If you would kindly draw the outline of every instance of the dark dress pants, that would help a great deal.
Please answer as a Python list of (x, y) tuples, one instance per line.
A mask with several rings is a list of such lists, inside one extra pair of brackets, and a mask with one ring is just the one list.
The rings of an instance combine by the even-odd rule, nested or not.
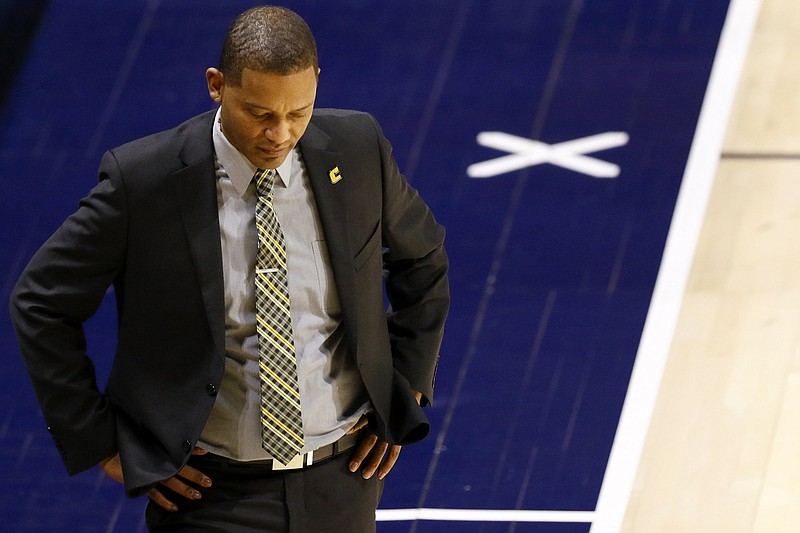
[(235, 465), (207, 456), (193, 456), (188, 463), (212, 479), (212, 488), (195, 487), (202, 493), (202, 500), (191, 501), (161, 488), (180, 510), (170, 513), (150, 501), (146, 511), (147, 526), (154, 532), (215, 532), (236, 533), (253, 532), (298, 533), (358, 533), (375, 531), (375, 512), (381, 496), (383, 483), (375, 476), (365, 481), (359, 473), (351, 473), (347, 467), (351, 453), (348, 451), (322, 463), (300, 470), (274, 472), (264, 467)]

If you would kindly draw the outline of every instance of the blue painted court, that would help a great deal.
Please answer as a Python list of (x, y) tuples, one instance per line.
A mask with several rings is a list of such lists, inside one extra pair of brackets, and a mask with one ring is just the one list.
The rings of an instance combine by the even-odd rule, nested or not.
[[(600, 491), (679, 190), (728, 7), (728, 0), (641, 0), (363, 1), (315, 2), (284, 2), (307, 19), (317, 39), (322, 69), (317, 106), (361, 109), (375, 114), (394, 147), (397, 161), (446, 227), (451, 266), (452, 308), (440, 362), (430, 438), (404, 451), (385, 488), (379, 532), (589, 532)], [(4, 302), (26, 261), (94, 184), (100, 156), (109, 147), (174, 125), (211, 107), (203, 72), (215, 63), (228, 22), (253, 2), (196, 0), (54, 0), (47, 2), (0, 115), (0, 157), (2, 188), (2, 298)], [(69, 479), (48, 435), (17, 350), (5, 303), (0, 309), (0, 371), (5, 397), (0, 412), (0, 521), (8, 531), (143, 531), (142, 500), (132, 501), (97, 469)], [(566, 511), (564, 522), (411, 520), (388, 511), (407, 509)], [(112, 294), (89, 326), (89, 349), (103, 380), (113, 356), (115, 325)], [(503, 157), (513, 170), (470, 178), (470, 166)], [(483, 132), (500, 132), (506, 151), (477, 142)], [(614, 147), (602, 148), (606, 133), (626, 134)], [(599, 169), (619, 173), (614, 177), (596, 177), (584, 171)]]

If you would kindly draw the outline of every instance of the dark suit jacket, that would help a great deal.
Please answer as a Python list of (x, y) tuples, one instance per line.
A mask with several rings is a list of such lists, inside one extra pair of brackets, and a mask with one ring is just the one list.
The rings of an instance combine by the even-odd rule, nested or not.
[[(47, 423), (70, 474), (78, 473), (119, 451), (128, 495), (141, 495), (156, 483), (175, 474), (186, 462), (210, 412), (224, 369), (224, 294), (212, 136), (213, 111), (194, 118), (173, 129), (140, 139), (107, 152), (101, 163), (99, 184), (31, 260), (12, 294), (11, 311), (23, 355)], [(375, 410), (372, 429), (390, 443), (407, 444), (423, 438), (429, 425), (411, 392), (416, 388), (430, 401), (443, 327), (449, 303), (444, 233), (423, 201), (401, 175), (376, 121), (365, 113), (318, 109), (300, 143), (326, 238), (349, 343)], [(87, 358), (82, 323), (94, 313), (111, 283), (115, 289), (119, 322), (117, 351), (106, 390), (98, 391), (92, 362)], [(342, 179), (335, 184), (329, 173), (337, 166)], [(392, 310), (385, 311), (383, 281)]]

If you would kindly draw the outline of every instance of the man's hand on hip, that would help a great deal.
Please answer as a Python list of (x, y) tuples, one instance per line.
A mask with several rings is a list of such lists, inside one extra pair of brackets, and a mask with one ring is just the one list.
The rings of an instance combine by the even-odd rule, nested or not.
[[(386, 477), (397, 462), (402, 446), (398, 445), (391, 445), (381, 439), (368, 428), (368, 416), (363, 416), (355, 426), (347, 432), (352, 434), (364, 429), (362, 438), (352, 455), (349, 464), (350, 471), (355, 473), (361, 468), (362, 478), (369, 479), (377, 472), (378, 478), (382, 480)], [(417, 402), (420, 403), (422, 395), (419, 391), (414, 391)]]
[(356, 473), (361, 467), (361, 474), (364, 479), (370, 479), (377, 471), (378, 479), (384, 479), (394, 466), (399, 456), (402, 447), (398, 445), (390, 445), (376, 436), (367, 426), (367, 417), (365, 415), (347, 434), (351, 434), (363, 430), (361, 439), (350, 458), (349, 471)]
[[(161, 482), (163, 486), (167, 487), (177, 494), (181, 495), (190, 500), (199, 500), (202, 496), (199, 491), (185, 483), (186, 480), (202, 487), (210, 487), (212, 483), (211, 479), (199, 471), (188, 465), (182, 468), (176, 475)], [(109, 477), (120, 483), (124, 482), (119, 453), (100, 462), (99, 465)], [(156, 504), (168, 511), (177, 511), (178, 507), (155, 487), (148, 492), (148, 497)], [(194, 448), (192, 455), (205, 455), (208, 451), (201, 448)]]

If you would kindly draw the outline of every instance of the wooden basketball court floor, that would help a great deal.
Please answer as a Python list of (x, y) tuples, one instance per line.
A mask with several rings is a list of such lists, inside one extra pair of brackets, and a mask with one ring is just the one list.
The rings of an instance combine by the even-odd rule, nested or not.
[(800, 60), (800, 10), (794, 0), (764, 0), (738, 87), (708, 207), (693, 260), (654, 412), (622, 530), (633, 532), (800, 532), (800, 301)]
[[(580, 279), (582, 292), (561, 286), (537, 287), (535, 278), (510, 279), (503, 269), (484, 271), (499, 243), (479, 249), (469, 228), (502, 242), (505, 228), (473, 205), (531, 205), (550, 194), (561, 211), (620, 207), (603, 201), (635, 179), (631, 170), (619, 187), (588, 180), (579, 183), (555, 170), (505, 181), (461, 180), (465, 166), (493, 153), (474, 148), (474, 133), (507, 112), (508, 102), (495, 93), (507, 89), (519, 117), (535, 116), (531, 138), (565, 139), (586, 135), (576, 98), (602, 91), (578, 79), (561, 86), (585, 88), (560, 100), (553, 81), (576, 74), (563, 55), (575, 26), (587, 32), (593, 15), (610, 25), (601, 5), (592, 1), (482, 3), (468, 1), (448, 3), (413, 2), (413, 9), (386, 4), (285, 2), (311, 17), (328, 72), (347, 74), (321, 84), (320, 100), (327, 105), (364, 108), (376, 114), (393, 140), (401, 165), (447, 223), (459, 302), (452, 315), (432, 418), (435, 433), (426, 444), (403, 451), (404, 468), (393, 474), (379, 512), (379, 531), (692, 532), (800, 531), (800, 460), (798, 456), (800, 392), (800, 283), (793, 269), (800, 266), (800, 188), (794, 182), (800, 168), (800, 13), (794, 0), (732, 0), (736, 23), (727, 27), (719, 47), (729, 52), (710, 82), (679, 197), (616, 436), (619, 403), (609, 389), (592, 387), (592, 374), (628, 383), (627, 362), (610, 359), (638, 343), (638, 321), (622, 333), (635, 340), (617, 341), (613, 323), (581, 311), (587, 300), (618, 318), (639, 305), (638, 280), (626, 262), (594, 295), (593, 257)], [(42, 203), (39, 192), (2, 176), (18, 201), (4, 203), (4, 249), (5, 296), (25, 260), (92, 183), (98, 156), (109, 146), (175, 123), (209, 106), (194, 76), (198, 56), (214, 58), (222, 20), (240, 11), (249, 2), (123, 2), (110, 8), (97, 1), (52, 1), (48, 49), (32, 54), (48, 68), (23, 78), (28, 100), (17, 99), (0, 138), (2, 164), (16, 176), (38, 175), (52, 191)], [(127, 501), (114, 484), (95, 471), (67, 480), (35, 408), (9, 332), (4, 328), (0, 340), (11, 356), (0, 363), (9, 396), (0, 419), (0, 519), (14, 531), (143, 531), (140, 504)], [(533, 245), (558, 243), (540, 235), (526, 242), (516, 231), (517, 246), (494, 258), (507, 271), (527, 277), (529, 262), (558, 282), (572, 273), (567, 262), (548, 270), (550, 247), (538, 253)], [(646, 11), (695, 13), (674, 25), (683, 30), (714, 18), (702, 10), (721, 9), (725, 1), (614, 1), (644, 21)], [(588, 246), (614, 263), (616, 250), (634, 249), (638, 230), (627, 219), (607, 252), (595, 239)], [(101, 310), (89, 335), (98, 352), (113, 350), (113, 315)], [(551, 74), (540, 86), (515, 86), (514, 61)], [(575, 233), (592, 233), (553, 212), (554, 226), (532, 217), (516, 224), (527, 231), (567, 227)], [(356, 45), (380, 39), (387, 28), (405, 37), (384, 44), (381, 68), (370, 68), (373, 53)], [(500, 85), (484, 75), (494, 53), (512, 73)], [(531, 357), (503, 374), (493, 359), (520, 353)], [(149, 74), (172, 81), (159, 94), (141, 73), (143, 66), (157, 65)], [(591, 119), (601, 127), (618, 127), (616, 106)], [(570, 356), (578, 344), (569, 337), (586, 337), (588, 362)], [(506, 319), (517, 333), (492, 344), (481, 335), (507, 331)], [(501, 124), (519, 134), (531, 129), (527, 118)], [(596, 321), (605, 336), (576, 326), (580, 320)], [(624, 156), (623, 171), (637, 168), (637, 155)], [(477, 303), (481, 290), (495, 300), (483, 310)], [(475, 72), (469, 71), (482, 49), (491, 48)], [(520, 376), (530, 389), (510, 394)], [(628, 66), (610, 60), (605, 69), (624, 71)], [(527, 180), (539, 185), (534, 194), (523, 195)], [(551, 21), (566, 25), (543, 37)], [(693, 33), (691, 44), (714, 49)], [(355, 15), (366, 16), (369, 24), (348, 22)], [(542, 16), (533, 33), (523, 25)], [(618, 229), (604, 219), (596, 227)], [(536, 56), (545, 45), (556, 52)], [(654, 24), (653, 35), (669, 30)], [(615, 161), (612, 151), (597, 157)], [(530, 213), (549, 209), (545, 201)]]

